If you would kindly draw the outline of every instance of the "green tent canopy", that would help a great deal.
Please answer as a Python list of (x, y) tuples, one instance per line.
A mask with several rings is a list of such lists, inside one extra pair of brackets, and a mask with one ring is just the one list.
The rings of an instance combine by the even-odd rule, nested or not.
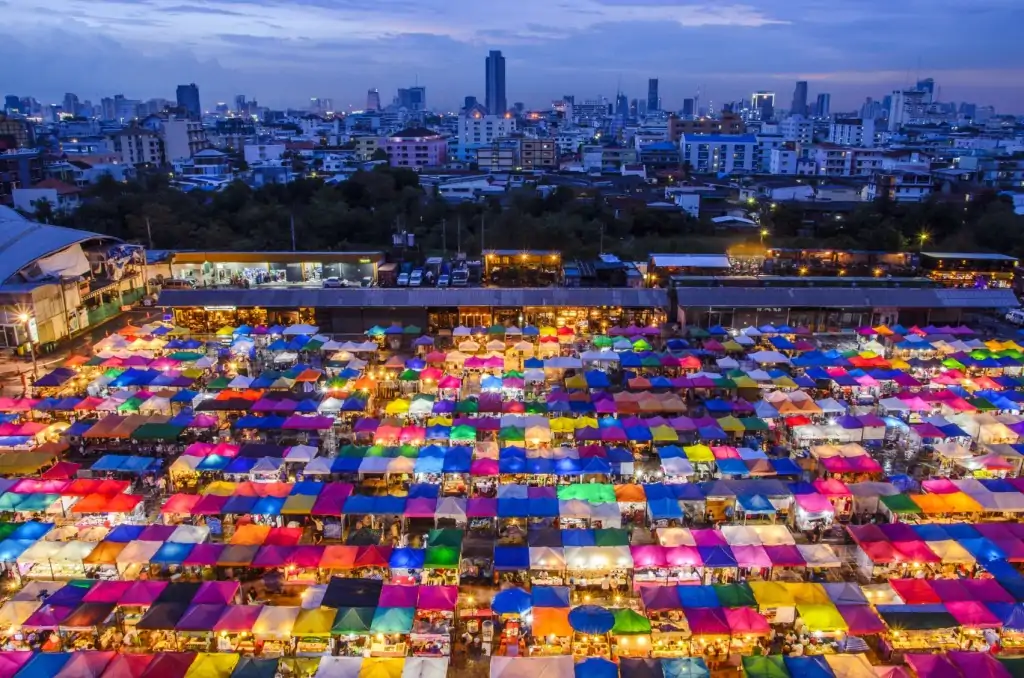
[(738, 584), (722, 584), (712, 585), (723, 607), (757, 607), (758, 605), (753, 593), (749, 585), (745, 583)]
[(919, 506), (906, 494), (893, 494), (895, 495), (882, 496), (878, 498), (893, 514), (921, 514), (922, 512)]
[(331, 633), (340, 635), (355, 634), (366, 634), (370, 632), (370, 628), (375, 612), (375, 608), (339, 608), (331, 629)]
[(425, 554), (424, 569), (456, 569), (459, 567), (460, 555), (460, 548), (448, 546), (427, 547)]
[(625, 608), (613, 610), (614, 618), (614, 625), (611, 631), (612, 635), (627, 635), (646, 634), (651, 632), (651, 626), (650, 621), (646, 617), (631, 609)]

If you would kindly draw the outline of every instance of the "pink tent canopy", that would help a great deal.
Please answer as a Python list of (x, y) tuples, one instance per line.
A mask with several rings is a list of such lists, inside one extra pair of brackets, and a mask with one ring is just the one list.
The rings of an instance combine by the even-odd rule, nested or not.
[(192, 508), (193, 515), (217, 515), (221, 513), (224, 506), (230, 497), (209, 494), (202, 496), (198, 502)]
[(302, 545), (293, 547), (293, 549), (287, 560), (287, 565), (302, 569), (315, 568), (319, 566), (323, 558), (325, 547), (321, 545)]
[(962, 675), (958, 669), (947, 656), (939, 654), (927, 654), (909, 653), (904, 656), (906, 662), (915, 672), (919, 678), (954, 678)]
[(759, 568), (768, 568), (772, 566), (772, 561), (761, 545), (748, 545), (746, 546), (732, 546), (732, 551), (737, 563), (738, 567)]
[(912, 562), (933, 563), (941, 562), (941, 559), (934, 552), (929, 549), (924, 541), (894, 541), (892, 544), (893, 548), (902, 556), (904, 560)]
[(421, 498), (408, 499), (404, 513), (405, 517), (416, 518), (433, 518), (436, 510), (437, 500), (432, 498)]
[(731, 629), (723, 608), (686, 608), (684, 613), (693, 635), (722, 635), (727, 636), (731, 634)]
[(418, 597), (416, 607), (420, 610), (429, 610), (452, 611), (456, 608), (458, 593), (458, 586), (421, 586), (418, 590)]
[(922, 481), (922, 488), (928, 492), (934, 494), (949, 494), (961, 491), (957, 486), (953, 484), (951, 480), (947, 478), (935, 478)]
[(5, 651), (0, 653), (0, 675), (4, 678), (13, 678), (29, 660), (33, 657), (35, 653), (31, 651)]
[(114, 659), (117, 653), (110, 651), (77, 651), (72, 653), (69, 661), (55, 674), (55, 678), (71, 678), (94, 677), (100, 676), (109, 663)]
[(686, 566), (699, 567), (704, 565), (698, 549), (694, 546), (680, 545), (681, 546), (667, 547), (665, 550), (665, 556), (666, 562), (669, 567), (682, 567)]
[(282, 428), (288, 430), (326, 430), (331, 428), (334, 423), (334, 418), (325, 416), (310, 416), (294, 415), (289, 417), (285, 421)]
[(665, 548), (657, 545), (631, 545), (630, 550), (633, 562), (636, 568), (653, 568), (666, 567), (667, 563), (665, 555)]
[(382, 588), (378, 604), (379, 607), (415, 608), (418, 597), (418, 586), (384, 585)]
[(232, 603), (238, 593), (240, 586), (239, 581), (209, 581), (202, 583), (196, 594), (191, 601), (194, 604), (216, 604), (227, 605)]
[(491, 459), (476, 459), (471, 463), (470, 472), (471, 476), (487, 476), (498, 475), (498, 464), (497, 460)]
[(878, 615), (870, 605), (837, 605), (836, 607), (840, 614), (846, 622), (850, 633), (860, 635), (868, 635), (886, 632), (887, 627)]
[(217, 632), (238, 633), (251, 631), (257, 619), (263, 610), (263, 606), (257, 605), (228, 605), (220, 618), (214, 625), (213, 630)]
[[(805, 560), (797, 547), (793, 545), (777, 545), (775, 546), (763, 546), (764, 550), (775, 567), (802, 567), (807, 565)], [(734, 555), (736, 550), (734, 547)]]
[(950, 651), (946, 656), (964, 675), (973, 678), (1010, 678), (1012, 674), (1001, 662), (992, 655), (987, 653), (963, 651)]
[(820, 513), (824, 512), (829, 513), (833, 512), (834, 508), (828, 498), (821, 494), (803, 494), (795, 496), (795, 500), (799, 506), (810, 513)]
[(495, 517), (497, 513), (497, 503), (496, 499), (490, 498), (472, 498), (467, 501), (467, 507), (466, 512), (468, 518)]
[(117, 602), (122, 606), (147, 606), (152, 605), (155, 600), (166, 587), (169, 582), (147, 581), (136, 581), (128, 588)]
[(205, 543), (195, 545), (183, 561), (183, 565), (188, 566), (215, 566), (225, 548), (225, 544), (218, 544)]
[(953, 601), (944, 604), (947, 610), (962, 626), (972, 628), (999, 628), (1002, 624), (1001, 620), (992, 613), (984, 603), (971, 600)]
[(83, 602), (110, 603), (117, 603), (127, 590), (132, 586), (133, 582), (129, 581), (101, 581), (90, 588), (83, 597)]
[(736, 636), (749, 635), (767, 635), (771, 630), (765, 617), (752, 608), (745, 607), (729, 608), (724, 609), (725, 616), (731, 630), (732, 635)]
[(890, 579), (889, 583), (893, 589), (905, 603), (909, 605), (942, 603), (940, 596), (932, 587), (928, 581), (924, 579)]
[(712, 529), (692, 529), (691, 534), (697, 546), (711, 546), (726, 545), (727, 543), (724, 536), (720, 531)]

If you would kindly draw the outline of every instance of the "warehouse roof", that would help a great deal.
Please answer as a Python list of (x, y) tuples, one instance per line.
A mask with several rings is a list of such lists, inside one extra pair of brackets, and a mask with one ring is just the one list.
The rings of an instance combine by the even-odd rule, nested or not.
[(869, 288), (747, 287), (676, 287), (680, 307), (755, 308), (759, 307), (860, 308), (999, 308), (1018, 307), (1019, 303), (1012, 291), (1001, 289), (889, 288)]
[(12, 209), (0, 206), (0, 284), (6, 282), (20, 271), (38, 259), (54, 254), (71, 245), (97, 238), (108, 237), (96, 233), (38, 223), (25, 218)]
[(512, 288), (472, 287), (468, 288), (360, 288), (338, 289), (302, 288), (280, 289), (216, 289), (166, 290), (160, 293), (158, 305), (176, 307), (225, 306), (283, 308), (442, 307), (477, 306), (502, 307), (546, 306), (559, 307), (588, 306), (614, 306), (632, 308), (668, 308), (668, 294), (666, 290), (638, 288)]

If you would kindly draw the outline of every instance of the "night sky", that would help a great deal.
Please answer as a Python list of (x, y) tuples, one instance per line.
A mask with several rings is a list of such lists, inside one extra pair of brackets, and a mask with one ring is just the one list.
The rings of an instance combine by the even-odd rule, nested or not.
[(174, 97), (175, 84), (197, 82), (205, 109), (243, 93), (269, 107), (301, 106), (312, 97), (332, 97), (335, 109), (364, 106), (367, 88), (379, 87), (383, 104), (389, 103), (397, 87), (425, 84), (430, 108), (457, 108), (466, 94), (484, 96), (484, 59), (489, 49), (502, 49), (507, 59), (508, 101), (541, 108), (567, 92), (582, 100), (601, 94), (612, 99), (619, 86), (629, 97), (645, 98), (647, 78), (658, 76), (665, 108), (677, 108), (702, 85), (702, 103), (737, 100), (760, 88), (777, 92), (777, 106), (788, 108), (795, 79), (807, 79), (811, 102), (820, 91), (832, 93), (832, 111), (857, 109), (866, 95), (876, 98), (925, 76), (936, 78), (940, 99), (995, 105), (998, 112), (1024, 112), (1024, 48), (1021, 40), (1024, 0), (748, 0), (740, 4), (660, 0), (157, 0), (0, 0), (0, 59), (8, 66), (2, 79), (3, 94), (33, 95), (45, 102), (58, 102), (65, 92), (75, 92), (82, 100), (122, 93), (131, 98)]

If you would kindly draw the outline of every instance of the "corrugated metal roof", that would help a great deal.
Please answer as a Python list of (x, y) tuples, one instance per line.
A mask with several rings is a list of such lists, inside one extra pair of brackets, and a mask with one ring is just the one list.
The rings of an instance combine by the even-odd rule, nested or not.
[(678, 305), (685, 307), (712, 307), (735, 308), (770, 307), (857, 308), (994, 308), (1017, 307), (1019, 303), (1011, 290), (950, 289), (938, 288), (817, 288), (795, 287), (761, 288), (755, 287), (677, 288)]
[(668, 294), (666, 290), (637, 288), (476, 288), (369, 288), (347, 289), (294, 288), (290, 289), (221, 289), (167, 290), (160, 293), (158, 305), (174, 307), (221, 306), (283, 308), (312, 307), (318, 308), (403, 307), (456, 307), (475, 306), (498, 307), (548, 306), (557, 307), (590, 306), (615, 306), (631, 308), (668, 308)]
[(654, 253), (649, 256), (655, 267), (666, 267), (670, 268), (683, 267), (710, 268), (730, 268), (730, 258), (724, 254), (676, 254)]
[(26, 219), (13, 210), (0, 206), (0, 284), (7, 281), (21, 270), (38, 259), (55, 253), (71, 245), (95, 238), (106, 237), (97, 233), (43, 224)]

